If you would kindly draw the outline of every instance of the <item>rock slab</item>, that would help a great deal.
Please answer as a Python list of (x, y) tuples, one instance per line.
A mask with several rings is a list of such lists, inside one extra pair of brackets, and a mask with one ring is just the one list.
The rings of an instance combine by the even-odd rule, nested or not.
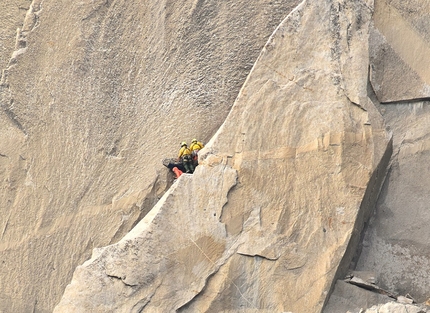
[(224, 124), (200, 154), (200, 164), (194, 176), (183, 175), (146, 218), (118, 243), (95, 251), (92, 258), (76, 269), (73, 279), (54, 312), (131, 312), (238, 312), (320, 312), (337, 277), (346, 271), (353, 256), (365, 220), (372, 210), (383, 179), (390, 154), (391, 141), (380, 115), (367, 95), (368, 28), (372, 12), (372, 1), (303, 1), (279, 26), (262, 51)]
[(225, 119), (246, 77), (268, 38), (276, 27), (300, 0), (263, 0), (193, 1), (87, 0), (77, 1), (55, 0), (1, 0), (0, 65), (2, 72), (0, 83), (0, 207), (2, 213), (0, 217), (0, 312), (51, 312), (60, 299), (77, 265), (90, 258), (92, 249), (117, 242), (141, 220), (165, 191), (169, 177), (161, 162), (164, 157), (175, 156), (181, 141), (196, 137), (206, 142), (216, 131)]
[(380, 287), (404, 295), (409, 294), (419, 302), (424, 302), (429, 298), (430, 264), (428, 257), (430, 250), (428, 246), (430, 239), (430, 231), (427, 226), (430, 221), (430, 215), (428, 210), (430, 181), (428, 173), (429, 167), (430, 143), (428, 126), (430, 122), (430, 113), (429, 102), (420, 102), (411, 104), (383, 105), (384, 117), (393, 132), (394, 146), (394, 153), (391, 161), (388, 175), (377, 204), (376, 213), (373, 217), (363, 242), (363, 248), (361, 256), (357, 264), (357, 269), (377, 272), (380, 279)]
[(386, 103), (393, 102), (405, 102), (416, 99), (426, 98), (430, 96), (430, 76), (429, 72), (430, 62), (427, 56), (430, 52), (430, 25), (428, 21), (430, 14), (430, 6), (428, 2), (416, 0), (375, 0), (374, 27), (371, 28), (370, 37), (370, 79), (374, 90), (380, 102)]

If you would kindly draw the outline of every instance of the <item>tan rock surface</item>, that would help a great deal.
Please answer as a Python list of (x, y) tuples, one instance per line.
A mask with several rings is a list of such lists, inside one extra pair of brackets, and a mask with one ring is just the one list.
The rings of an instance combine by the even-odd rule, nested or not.
[(381, 117), (367, 96), (368, 26), (372, 12), (372, 3), (364, 1), (304, 1), (278, 28), (261, 53), (225, 123), (201, 153), (201, 163), (193, 177), (183, 176), (146, 217), (119, 243), (95, 251), (92, 258), (76, 270), (73, 278), (55, 312), (171, 312), (176, 310), (180, 312), (320, 312), (335, 278), (349, 266), (364, 221), (373, 207), (390, 153), (390, 142)]
[[(1, 116), (0, 155), (1, 188), (0, 247), (0, 312), (50, 312), (58, 302), (76, 266), (89, 258), (92, 249), (118, 241), (136, 224), (157, 201), (166, 188), (167, 170), (160, 164), (163, 156), (175, 155), (180, 141), (197, 137), (204, 141), (209, 139), (224, 120), (245, 78), (267, 39), (282, 19), (298, 4), (298, 0), (267, 1), (263, 0), (220, 1), (110, 1), (92, 0), (76, 1), (54, 0), (15, 1), (1, 0), (0, 7), (6, 18), (0, 22), (2, 27), (0, 65), (5, 70), (0, 87)], [(12, 41), (19, 25), (20, 29), (17, 45)], [(20, 10), (23, 1), (28, 11)]]
[(375, 305), (383, 304), (394, 301), (393, 299), (387, 296), (358, 287), (342, 280), (338, 280), (328, 302), (323, 311), (323, 313), (344, 313), (348, 312), (353, 313), (362, 313), (364, 309), (370, 308)]
[(22, 27), (23, 20), (29, 8), (29, 1), (23, 0), (2, 0), (0, 4), (0, 12), (2, 12), (2, 18), (0, 21), (0, 69), (6, 68), (8, 63), (10, 59), (11, 53), (15, 48), (16, 41), (17, 29)]
[(379, 275), (380, 286), (403, 295), (409, 294), (419, 302), (423, 302), (429, 298), (430, 264), (428, 257), (430, 250), (428, 244), (430, 240), (430, 231), (428, 227), (430, 220), (430, 215), (428, 210), (430, 181), (428, 173), (430, 149), (430, 139), (428, 126), (430, 122), (430, 110), (428, 101), (406, 105), (383, 105), (384, 117), (393, 132), (394, 146), (394, 153), (391, 162), (390, 170), (380, 196), (375, 215), (363, 243), (363, 251), (358, 263), (358, 269), (375, 271)]
[(371, 32), (370, 58), (371, 66), (371, 83), (380, 102), (393, 102), (430, 97), (430, 61), (428, 57), (430, 50), (430, 26), (428, 22), (430, 15), (430, 5), (428, 1), (412, 0), (375, 0), (374, 27)]
[(364, 240), (362, 254), (358, 262), (357, 269), (370, 270), (379, 274), (381, 287), (400, 294), (411, 294), (419, 303), (429, 298), (430, 264), (428, 260), (430, 235), (428, 228), (430, 218), (428, 211), (430, 181), (428, 177), (429, 149), (430, 145), (428, 129), (430, 114), (428, 101), (416, 101), (429, 96), (430, 66), (428, 57), (430, 44), (429, 3), (425, 1), (397, 1), (375, 0), (374, 23), (376, 27), (371, 33), (370, 55), (372, 85), (379, 99), (384, 102), (405, 101), (401, 104), (394, 104), (381, 106), (384, 118), (393, 133), (394, 150), (389, 173), (376, 208), (376, 212)]
[(394, 302), (390, 302), (392, 303), (388, 303), (374, 306), (373, 307), (366, 310), (362, 311), (362, 313), (423, 313), (430, 312), (425, 308), (413, 305), (396, 303)]

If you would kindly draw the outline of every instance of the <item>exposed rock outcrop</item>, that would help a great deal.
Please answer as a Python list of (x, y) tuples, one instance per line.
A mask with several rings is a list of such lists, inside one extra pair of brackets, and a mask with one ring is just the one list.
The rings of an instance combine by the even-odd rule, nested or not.
[(394, 301), (389, 296), (367, 290), (348, 283), (342, 280), (338, 280), (327, 304), (323, 311), (325, 313), (344, 313), (348, 312), (353, 313), (362, 313), (364, 309), (370, 308), (373, 306), (383, 304)]
[(429, 253), (430, 231), (427, 226), (430, 222), (430, 216), (428, 211), (430, 178), (428, 174), (430, 143), (429, 137), (430, 110), (427, 102), (405, 105), (385, 105), (382, 109), (386, 120), (394, 134), (394, 154), (392, 159), (389, 173), (378, 203), (375, 215), (363, 243), (363, 251), (358, 264), (358, 270), (370, 270), (379, 274), (381, 286), (402, 294), (410, 293), (417, 301), (422, 302), (430, 297), (428, 285), (430, 278), (430, 264), (428, 258)]
[(365, 313), (424, 313), (428, 312), (428, 310), (424, 308), (418, 306), (405, 304), (396, 303), (390, 302), (392, 303), (383, 304), (374, 306), (366, 310), (363, 310), (360, 312)]
[(73, 278), (55, 312), (173, 312), (310, 312), (321, 311), (336, 277), (345, 272), (352, 258), (365, 220), (372, 211), (391, 151), (391, 142), (381, 116), (367, 96), (368, 42), (368, 28), (372, 12), (372, 1), (304, 1), (281, 24), (266, 45), (246, 81), (226, 121), (201, 153), (200, 165), (193, 176), (183, 175), (143, 220), (118, 243), (96, 250), (92, 258), (77, 268)]
[(166, 188), (167, 172), (161, 163), (162, 158), (176, 152), (180, 142), (198, 136), (202, 140), (208, 140), (224, 121), (253, 63), (273, 30), (297, 4), (299, 0), (268, 1), (264, 0), (218, 1), (182, 1), (88, 0), (78, 1), (50, 0), (18, 1), (2, 0), (0, 4), (2, 15), (0, 45), (2, 76), (0, 90), (1, 117), (0, 162), (1, 181), (0, 254), (0, 312), (51, 312), (59, 300), (76, 266), (89, 258), (94, 247), (104, 246), (119, 240), (151, 209)]
[(429, 3), (420, 1), (397, 1), (375, 0), (374, 28), (372, 29), (370, 43), (371, 77), (372, 85), (379, 100), (383, 102), (402, 102), (398, 104), (381, 105), (380, 109), (387, 124), (393, 133), (394, 150), (389, 173), (379, 200), (376, 211), (364, 240), (362, 254), (357, 264), (357, 269), (374, 271), (379, 275), (381, 287), (401, 294), (409, 294), (419, 302), (426, 301), (430, 296), (428, 288), (430, 265), (428, 260), (430, 235), (427, 225), (430, 221), (428, 210), (430, 182), (428, 176), (429, 130), (429, 102), (421, 99), (429, 97), (429, 61), (427, 57), (430, 37), (430, 30), (428, 22)]
[(2, 18), (0, 21), (0, 27), (1, 31), (0, 36), (0, 69), (6, 68), (9, 61), (11, 55), (11, 51), (14, 51), (16, 42), (17, 33), (17, 29), (21, 27), (25, 16), (29, 8), (29, 2), (25, 0), (3, 0), (0, 4), (0, 12), (2, 12)]
[(430, 11), (430, 5), (427, 1), (411, 0), (375, 0), (374, 26), (371, 30), (371, 47), (370, 51), (371, 73), (371, 83), (380, 102), (395, 102), (426, 98), (430, 97), (430, 62), (428, 56), (430, 52), (430, 26), (428, 22)]
[[(429, 55), (430, 30), (428, 20), (430, 6), (426, 1), (374, 0), (339, 0), (303, 1), (278, 28), (254, 64), (270, 34), (301, 0), (172, 1), (98, 0), (2, 0), (0, 27), (0, 209), (0, 312), (53, 312), (76, 266), (89, 259), (94, 247), (93, 257), (79, 268), (55, 312), (104, 312), (108, 311), (189, 312), (320, 312), (331, 290), (335, 290), (324, 312), (426, 312), (424, 308), (391, 303), (383, 296), (336, 281), (350, 265), (363, 225), (371, 212), (390, 154), (390, 135), (385, 131), (384, 120), (393, 134), (395, 152), (390, 161), (390, 170), (373, 218), (364, 239), (361, 258), (354, 258), (351, 266), (378, 273), (380, 287), (401, 294), (410, 293), (419, 303), (428, 299), (430, 222), (428, 208), (429, 101)], [(193, 176), (183, 175), (159, 202), (171, 179), (160, 160), (174, 155), (180, 141), (195, 138), (212, 141), (201, 154), (201, 165)]]

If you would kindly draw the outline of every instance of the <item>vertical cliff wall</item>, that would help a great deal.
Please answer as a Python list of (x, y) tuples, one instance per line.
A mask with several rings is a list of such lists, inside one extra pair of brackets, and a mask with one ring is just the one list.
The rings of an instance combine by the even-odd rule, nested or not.
[(429, 133), (428, 129), (430, 114), (427, 102), (422, 103), (384, 106), (384, 117), (394, 132), (394, 152), (389, 173), (377, 207), (376, 213), (363, 243), (363, 252), (358, 264), (358, 270), (374, 271), (381, 287), (401, 295), (409, 294), (419, 302), (425, 302), (429, 296), (428, 286), (430, 265), (428, 259), (430, 234), (426, 226), (430, 218), (428, 210), (429, 197), (427, 191), (430, 184), (428, 177)]
[(397, 102), (425, 98), (430, 96), (430, 77), (429, 70), (430, 62), (427, 57), (430, 51), (430, 27), (428, 23), (430, 4), (426, 2), (414, 0), (406, 1), (394, 0), (390, 1), (384, 0), (375, 0), (374, 26), (371, 31), (371, 47), (370, 51), (371, 73), (371, 83), (380, 102)]
[(22, 0), (20, 1), (9, 0), (5, 0), (0, 3), (0, 10), (2, 13), (2, 18), (0, 22), (0, 30), (1, 28), (0, 37), (0, 69), (6, 68), (10, 58), (11, 53), (14, 49), (16, 40), (17, 29), (22, 26), (25, 15), (29, 8), (29, 1)]
[(371, 50), (372, 84), (378, 100), (385, 103), (380, 109), (393, 134), (394, 144), (394, 152), (389, 173), (372, 222), (363, 244), (363, 253), (356, 269), (373, 271), (378, 278), (380, 286), (400, 295), (409, 294), (421, 303), (429, 298), (428, 282), (430, 266), (428, 259), (430, 236), (427, 226), (430, 220), (428, 209), (430, 182), (428, 178), (429, 148), (429, 91), (430, 75), (428, 55), (430, 39), (430, 26), (428, 22), (430, 7), (428, 2), (414, 1), (395, 1), (375, 0), (374, 26), (371, 31)]
[[(357, 263), (356, 270), (370, 272), (376, 284), (394, 295), (409, 296), (421, 303), (429, 299), (428, 286), (429, 277), (428, 246), (430, 237), (426, 226), (429, 222), (428, 205), (429, 199), (427, 191), (430, 187), (428, 176), (429, 132), (429, 66), (428, 55), (430, 30), (428, 20), (429, 12), (429, 3), (420, 1), (399, 1), (375, 0), (375, 9), (372, 26), (370, 30), (370, 80), (372, 88), (369, 93), (375, 103), (384, 103), (378, 106), (388, 127), (393, 134), (394, 153), (391, 159), (388, 175), (369, 226), (362, 244), (362, 253)], [(326, 313), (352, 311), (368, 308), (379, 301), (374, 294), (366, 294), (340, 282), (327, 308)], [(406, 310), (427, 312), (425, 308), (409, 308)]]
[(3, 72), (0, 89), (1, 112), (0, 151), (1, 192), (0, 243), (0, 312), (50, 312), (59, 300), (77, 265), (88, 259), (93, 248), (116, 242), (136, 224), (156, 202), (166, 187), (167, 172), (160, 162), (163, 157), (176, 154), (179, 142), (195, 137), (207, 141), (224, 121), (245, 78), (267, 39), (282, 19), (297, 5), (298, 1), (211, 1), (124, 1), (87, 0), (81, 1), (35, 0), (31, 1), (1, 1), (2, 25), (0, 61)]
[[(375, 0), (373, 22), (369, 23), (374, 1), (305, 1), (277, 30), (252, 71), (227, 121), (210, 144), (194, 177), (184, 176), (160, 202), (156, 203), (167, 187), (168, 174), (159, 161), (165, 156), (174, 156), (180, 141), (197, 137), (205, 141), (213, 136), (225, 119), (266, 40), (278, 24), (300, 1), (295, 0), (203, 1), (104, 1), (3, 0), (0, 4), (0, 67), (2, 71), (0, 82), (0, 252), (0, 312), (50, 312), (58, 302), (76, 266), (88, 259), (93, 248), (116, 243), (156, 204), (150, 215), (118, 244), (95, 251), (93, 258), (78, 270), (57, 310), (93, 310), (96, 305), (125, 310), (209, 310), (271, 312), (275, 310), (320, 311), (333, 280), (347, 268), (362, 224), (378, 188), (386, 160), (387, 134), (373, 103), (392, 103), (379, 108), (394, 137), (394, 154), (389, 175), (364, 242), (363, 253), (356, 269), (375, 271), (383, 288), (402, 293), (409, 293), (421, 302), (428, 298), (427, 217), (428, 88), (429, 5), (422, 1)], [(372, 92), (366, 91), (368, 67)]]
[(386, 130), (381, 116), (367, 95), (368, 61), (368, 29), (373, 8), (371, 1), (304, 1), (283, 21), (264, 48), (240, 92), (235, 104), (225, 122), (200, 155), (200, 164), (193, 176), (184, 174), (143, 220), (117, 244), (95, 250), (92, 258), (76, 269), (74, 276), (55, 312), (238, 312), (320, 312), (330, 291), (334, 279), (348, 268), (365, 219), (373, 207), (390, 154), (390, 137)]

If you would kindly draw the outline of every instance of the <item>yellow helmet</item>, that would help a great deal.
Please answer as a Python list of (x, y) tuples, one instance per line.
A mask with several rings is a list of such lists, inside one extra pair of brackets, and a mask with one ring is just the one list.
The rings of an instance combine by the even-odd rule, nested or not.
[(192, 143), (197, 142), (197, 139), (193, 139), (192, 142)]
[(182, 142), (181, 144), (181, 148), (183, 146), (187, 146), (187, 143), (186, 142)]

